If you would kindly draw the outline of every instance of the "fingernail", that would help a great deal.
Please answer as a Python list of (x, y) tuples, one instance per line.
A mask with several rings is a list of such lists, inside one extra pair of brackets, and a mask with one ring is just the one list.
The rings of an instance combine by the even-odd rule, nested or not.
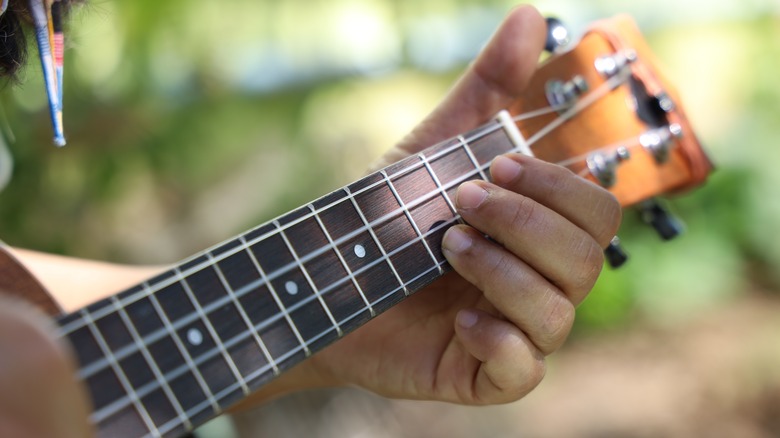
[(469, 248), (472, 244), (472, 238), (464, 231), (457, 227), (451, 227), (445, 234), (442, 241), (442, 248), (446, 251), (453, 253), (460, 253)]
[(477, 208), (488, 196), (488, 192), (474, 182), (465, 182), (458, 188), (456, 200), (458, 207), (465, 209)]
[(495, 182), (500, 183), (507, 183), (513, 181), (519, 174), (522, 166), (514, 160), (506, 156), (499, 156), (493, 160), (491, 168), (491, 174)]
[(479, 318), (477, 313), (471, 310), (466, 309), (459, 311), (456, 317), (456, 321), (459, 326), (463, 328), (468, 329), (472, 327), (477, 323)]

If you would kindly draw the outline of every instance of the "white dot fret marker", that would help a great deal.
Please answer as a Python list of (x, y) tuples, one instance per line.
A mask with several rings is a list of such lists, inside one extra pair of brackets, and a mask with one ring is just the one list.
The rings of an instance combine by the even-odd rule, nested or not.
[(203, 341), (203, 336), (201, 332), (196, 328), (192, 328), (188, 330), (187, 334), (187, 338), (191, 345), (197, 346), (200, 345)]
[(285, 284), (285, 290), (291, 295), (296, 295), (298, 291), (298, 287), (296, 283), (292, 281), (287, 281)]
[(360, 258), (361, 258), (365, 257), (366, 253), (366, 252), (365, 248), (361, 245), (357, 244), (354, 248), (355, 255)]

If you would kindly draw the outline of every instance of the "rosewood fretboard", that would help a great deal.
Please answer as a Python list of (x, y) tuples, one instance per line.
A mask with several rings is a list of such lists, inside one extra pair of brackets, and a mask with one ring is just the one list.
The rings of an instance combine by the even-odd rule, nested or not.
[(207, 251), (142, 284), (59, 319), (61, 330), (76, 349), (81, 377), (89, 388), (94, 406), (92, 418), (102, 436), (176, 436), (212, 418), (287, 369), (360, 326), (449, 270), (439, 246), (447, 228), (459, 220), (451, 201), (459, 183), (473, 179), (485, 179), (488, 165), (495, 156), (515, 149), (501, 124), (494, 123), (425, 150)]

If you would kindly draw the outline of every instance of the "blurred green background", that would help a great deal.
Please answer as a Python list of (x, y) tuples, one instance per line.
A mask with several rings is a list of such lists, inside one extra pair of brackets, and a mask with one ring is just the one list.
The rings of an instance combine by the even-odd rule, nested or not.
[[(0, 237), (12, 245), (77, 256), (132, 263), (170, 263), (358, 178), (370, 163), (428, 113), (489, 36), (514, 2), (494, 0), (226, 0), (210, 2), (140, 0), (120, 2), (97, 0), (78, 10), (71, 19), (67, 35), (64, 100), (67, 147), (59, 150), (50, 145), (50, 130), (39, 66), (34, 62), (23, 72), (21, 84), (8, 84), (2, 88), (3, 132), (15, 162), (13, 180), (0, 194)], [(541, 0), (533, 3), (544, 13), (562, 17), (576, 33), (592, 20), (622, 12), (633, 14), (678, 90), (697, 132), (718, 168), (705, 187), (671, 201), (672, 208), (688, 223), (687, 235), (664, 244), (629, 211), (620, 235), (633, 258), (627, 267), (605, 273), (579, 313), (576, 336), (606, 335), (643, 322), (664, 327), (675, 326), (708, 309), (724, 308), (754, 296), (773, 297), (780, 288), (780, 172), (775, 170), (780, 158), (780, 4), (775, 0), (675, 1), (669, 0)]]

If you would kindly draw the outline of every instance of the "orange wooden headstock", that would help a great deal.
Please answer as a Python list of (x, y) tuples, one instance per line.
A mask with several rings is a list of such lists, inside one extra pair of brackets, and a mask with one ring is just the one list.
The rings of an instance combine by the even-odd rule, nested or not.
[[(594, 23), (574, 47), (555, 53), (539, 67), (527, 90), (509, 110), (518, 122), (518, 126), (535, 155), (547, 161), (559, 163), (612, 191), (624, 206), (635, 205), (655, 196), (690, 188), (703, 182), (712, 169), (711, 163), (703, 151), (684, 113), (676, 91), (656, 67), (655, 58), (630, 16), (618, 16)], [(540, 113), (540, 107), (552, 110)]]

